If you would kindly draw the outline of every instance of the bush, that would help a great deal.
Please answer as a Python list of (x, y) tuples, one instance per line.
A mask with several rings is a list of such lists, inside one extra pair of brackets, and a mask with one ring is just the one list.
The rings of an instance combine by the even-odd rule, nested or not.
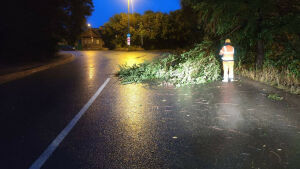
[(204, 42), (195, 46), (195, 48), (187, 52), (180, 54), (182, 55), (169, 54), (164, 57), (160, 59), (157, 59), (151, 62), (146, 62), (138, 65), (134, 65), (130, 67), (126, 65), (120, 66), (120, 70), (117, 74), (121, 80), (122, 84), (134, 83), (138, 83), (150, 81), (166, 82), (172, 84), (176, 86), (181, 86), (185, 85), (198, 84), (210, 82), (220, 79), (221, 68), (220, 63), (215, 56), (215, 51), (211, 50), (213, 45), (212, 41), (204, 41)]

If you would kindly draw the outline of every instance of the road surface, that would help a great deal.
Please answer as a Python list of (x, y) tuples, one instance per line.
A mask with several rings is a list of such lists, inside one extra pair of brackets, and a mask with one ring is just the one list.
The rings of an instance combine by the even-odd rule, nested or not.
[[(43, 169), (92, 169), (96, 168), (119, 169), (146, 169), (171, 168), (226, 169), (267, 168), (274, 169), (281, 168), (295, 169), (300, 168), (300, 97), (285, 93), (246, 79), (231, 83), (215, 82), (211, 84), (180, 88), (130, 84), (132, 85), (121, 85), (117, 78), (113, 75), (118, 69), (118, 64), (126, 63), (130, 65), (157, 57), (160, 53), (137, 52), (87, 51), (85, 52), (71, 52), (76, 55), (75, 61), (17, 80), (4, 84), (0, 86), (1, 99), (0, 128), (1, 133), (0, 150), (0, 168), (7, 169), (27, 169), (44, 160), (41, 165)], [(273, 101), (266, 97), (271, 91), (284, 94), (284, 101)], [(52, 154), (41, 155), (49, 148), (53, 150)], [(82, 115), (73, 123), (80, 112)]]

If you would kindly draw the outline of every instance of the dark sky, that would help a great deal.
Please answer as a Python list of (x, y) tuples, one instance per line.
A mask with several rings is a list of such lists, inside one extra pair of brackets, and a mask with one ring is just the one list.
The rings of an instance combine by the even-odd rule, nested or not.
[[(127, 13), (128, 9), (127, 7), (128, 5), (128, 0), (93, 0), (94, 4), (94, 11), (92, 15), (88, 18), (88, 22), (93, 26), (91, 27), (97, 28), (105, 23), (109, 21), (109, 18), (116, 14), (123, 12)], [(133, 2), (133, 11), (136, 12), (143, 14), (144, 12), (148, 10), (159, 11), (167, 13), (175, 10), (180, 9), (180, 0), (132, 0)]]

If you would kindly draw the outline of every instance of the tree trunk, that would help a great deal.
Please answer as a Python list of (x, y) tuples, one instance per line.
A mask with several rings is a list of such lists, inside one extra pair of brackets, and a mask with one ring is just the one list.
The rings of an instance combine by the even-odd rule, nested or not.
[(143, 47), (144, 46), (143, 35), (142, 33), (141, 35), (141, 46)]
[(261, 69), (263, 65), (264, 57), (264, 47), (263, 40), (261, 39), (259, 39), (257, 43), (257, 50), (256, 63), (256, 67), (257, 69)]
[(264, 57), (264, 45), (261, 33), (262, 33), (262, 24), (261, 26), (263, 19), (262, 14), (262, 10), (260, 9), (258, 9), (259, 16), (257, 22), (257, 35), (258, 39), (257, 44), (257, 48), (256, 63), (256, 67), (257, 69), (261, 69), (263, 65)]

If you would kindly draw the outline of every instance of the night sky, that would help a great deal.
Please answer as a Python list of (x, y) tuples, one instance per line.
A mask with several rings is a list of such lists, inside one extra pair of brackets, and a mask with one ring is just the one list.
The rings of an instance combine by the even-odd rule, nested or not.
[[(93, 0), (94, 4), (94, 10), (93, 15), (88, 18), (88, 22), (93, 26), (91, 27), (97, 28), (105, 23), (109, 21), (109, 18), (116, 14), (123, 12), (127, 12), (127, 0)], [(146, 10), (158, 11), (167, 13), (175, 10), (180, 9), (180, 0), (132, 0), (134, 5), (133, 6), (133, 11), (136, 12), (143, 14)]]

